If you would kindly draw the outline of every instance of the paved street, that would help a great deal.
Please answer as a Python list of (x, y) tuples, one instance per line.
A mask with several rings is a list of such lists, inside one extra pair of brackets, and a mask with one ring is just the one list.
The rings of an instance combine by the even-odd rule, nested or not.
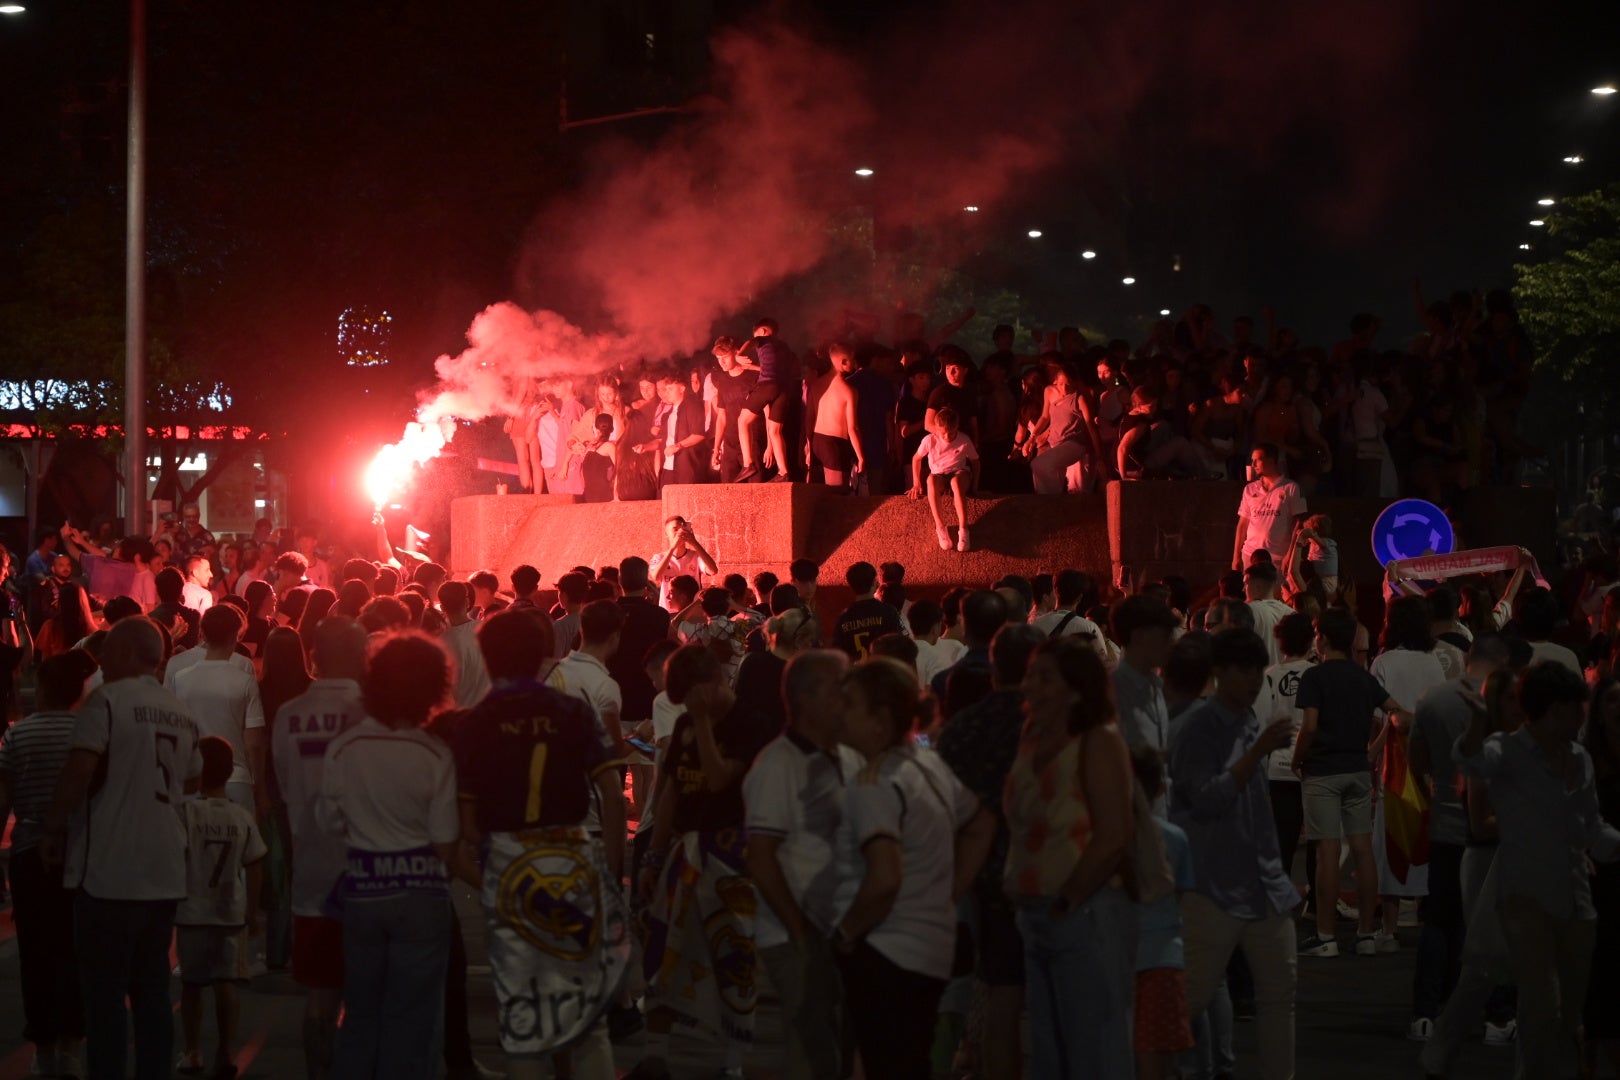
[[(1395, 955), (1372, 958), (1345, 956), (1330, 960), (1300, 960), (1298, 1076), (1312, 1080), (1360, 1080), (1371, 1075), (1416, 1076), (1416, 1046), (1405, 1038), (1416, 931), (1403, 931), (1407, 947)], [(296, 1080), (304, 1069), (300, 1047), (301, 997), (288, 975), (273, 973), (255, 980), (253, 992), (244, 996), (243, 1047), (237, 1061), (244, 1077)], [(21, 1009), (15, 940), (11, 939), (9, 917), (0, 921), (0, 1068), (0, 1080), (26, 1077), (32, 1049), (21, 1041)], [(491, 1066), (499, 1063), (492, 996), (482, 958), (481, 932), (471, 894), (461, 888), (457, 906), (463, 917), (473, 968), (469, 981), (472, 1036), (480, 1059)], [(1456, 1075), (1474, 1080), (1503, 1080), (1511, 1074), (1512, 1050), (1486, 1048), (1477, 1041), (1465, 1048)], [(761, 1014), (757, 1048), (748, 1073), (753, 1078), (776, 1076), (772, 1064), (781, 1047), (775, 1010), (768, 1001)], [(1253, 1076), (1253, 1024), (1238, 1024), (1239, 1076)], [(711, 1075), (715, 1065), (679, 1052), (682, 1075)], [(619, 1048), (619, 1068), (627, 1071), (639, 1057), (639, 1039)]]

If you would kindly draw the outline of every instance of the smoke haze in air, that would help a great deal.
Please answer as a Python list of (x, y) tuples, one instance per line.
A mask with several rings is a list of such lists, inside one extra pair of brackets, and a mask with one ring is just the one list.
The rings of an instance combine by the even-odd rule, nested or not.
[[(673, 122), (656, 145), (605, 142), (587, 160), (579, 190), (541, 210), (518, 255), (513, 302), (492, 306), (472, 321), (467, 351), (436, 363), (440, 384), (424, 396), (424, 416), (476, 419), (511, 411), (526, 377), (588, 376), (622, 362), (689, 352), (703, 345), (721, 321), (737, 332), (762, 296), (818, 266), (840, 242), (828, 219), (857, 200), (870, 199), (890, 225), (926, 228), (959, 218), (966, 204), (991, 214), (1018, 199), (1081, 205), (1105, 220), (1213, 181), (1196, 169), (1219, 168), (1223, 184), (1275, 166), (1280, 149), (1307, 147), (1313, 164), (1296, 193), (1304, 214), (1329, 231), (1350, 234), (1376, 225), (1420, 121), (1403, 110), (1404, 77), (1421, 30), (1417, 13), (1395, 0), (1349, 5), (1304, 5), (1284, 0), (1218, 6), (1134, 0), (1129, 3), (960, 4), (943, 15), (908, 5), (856, 41), (834, 41), (816, 26), (778, 13), (715, 37), (712, 94), (704, 108)], [(850, 189), (856, 164), (879, 170), (870, 189)]]

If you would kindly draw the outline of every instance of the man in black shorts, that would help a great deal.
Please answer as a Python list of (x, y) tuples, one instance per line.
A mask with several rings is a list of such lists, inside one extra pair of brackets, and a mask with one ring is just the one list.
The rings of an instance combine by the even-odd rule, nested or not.
[(716, 393), (715, 412), (713, 423), (713, 454), (711, 465), (722, 481), (727, 483), (737, 480), (745, 462), (751, 462), (755, 456), (752, 435), (748, 447), (744, 451), (740, 437), (740, 417), (746, 403), (758, 384), (758, 372), (741, 364), (737, 357), (738, 343), (730, 336), (722, 336), (715, 342), (712, 352), (720, 369), (711, 376)]
[(792, 350), (777, 336), (778, 326), (774, 319), (762, 318), (756, 323), (753, 340), (742, 348), (753, 348), (758, 363), (746, 365), (758, 371), (758, 382), (744, 403), (740, 415), (741, 452), (744, 466), (738, 481), (750, 480), (762, 470), (753, 460), (754, 439), (761, 413), (766, 417), (767, 464), (774, 464), (777, 470), (776, 481), (791, 480), (791, 468), (786, 446), (785, 425), (792, 417), (792, 410), (800, 395), (800, 364)]
[(811, 384), (809, 416), (813, 418), (812, 434), (806, 457), (807, 468), (819, 462), (825, 484), (837, 488), (844, 488), (854, 472), (865, 472), (866, 461), (857, 418), (858, 394), (844, 376), (854, 369), (853, 351), (845, 344), (835, 343), (830, 348), (831, 368)]

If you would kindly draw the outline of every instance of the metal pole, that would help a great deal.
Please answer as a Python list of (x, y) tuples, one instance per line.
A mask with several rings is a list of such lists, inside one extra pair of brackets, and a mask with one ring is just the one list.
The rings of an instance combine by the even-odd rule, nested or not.
[(146, 516), (145, 325), (145, 180), (144, 171), (146, 75), (145, 0), (130, 0), (130, 85), (128, 142), (126, 269), (125, 400), (124, 405), (126, 523), (129, 535), (143, 535), (147, 530)]

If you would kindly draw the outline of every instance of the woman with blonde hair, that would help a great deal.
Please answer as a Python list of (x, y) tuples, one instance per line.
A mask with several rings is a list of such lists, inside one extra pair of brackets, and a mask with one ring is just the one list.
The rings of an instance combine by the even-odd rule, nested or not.
[(617, 496), (613, 490), (613, 475), (618, 463), (620, 443), (627, 431), (627, 411), (622, 401), (619, 380), (613, 374), (604, 374), (596, 380), (594, 400), (573, 424), (567, 439), (568, 452), (581, 471), (587, 502), (614, 500)]

